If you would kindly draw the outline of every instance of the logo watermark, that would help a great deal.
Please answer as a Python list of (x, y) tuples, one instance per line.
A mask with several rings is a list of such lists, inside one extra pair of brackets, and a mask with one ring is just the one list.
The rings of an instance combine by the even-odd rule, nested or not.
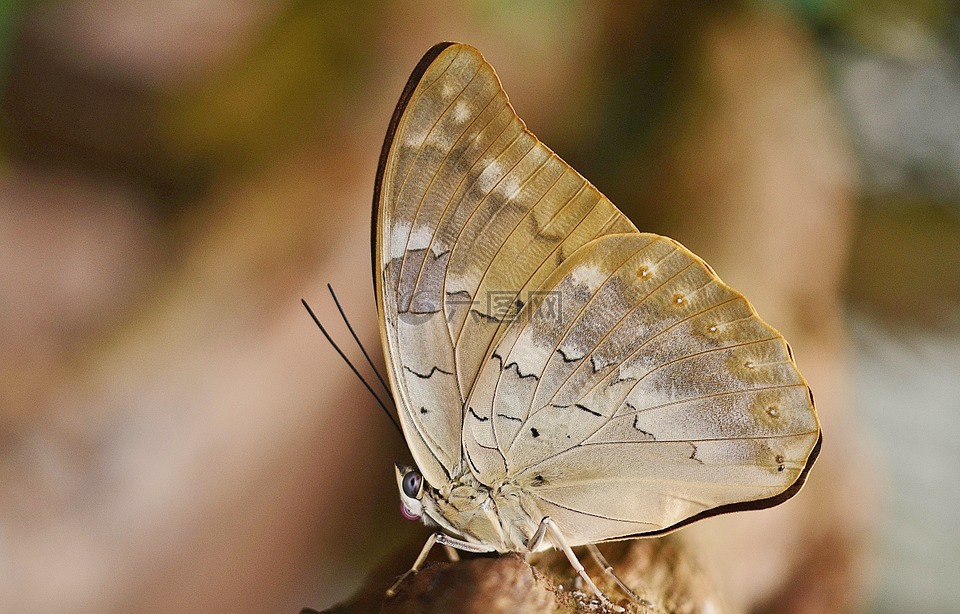
[(556, 290), (535, 290), (519, 293), (514, 290), (487, 290), (478, 297), (471, 297), (466, 291), (447, 294), (444, 301), (442, 310), (418, 312), (410, 311), (399, 314), (400, 320), (409, 325), (419, 325), (442, 313), (448, 324), (462, 318), (465, 311), (474, 322), (501, 323), (507, 324), (519, 321), (528, 321), (535, 316), (540, 319), (557, 322), (562, 321), (562, 294)]

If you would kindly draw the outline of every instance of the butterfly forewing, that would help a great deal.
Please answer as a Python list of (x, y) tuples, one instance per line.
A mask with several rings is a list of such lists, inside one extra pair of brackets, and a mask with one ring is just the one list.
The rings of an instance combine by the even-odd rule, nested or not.
[(599, 192), (532, 135), (513, 111), (495, 73), (475, 49), (462, 45), (442, 45), (431, 50), (414, 73), (399, 104), (384, 145), (375, 198), (374, 272), (390, 374), (402, 423), (415, 460), (429, 482), (449, 477), (461, 460), (461, 431), (465, 401), (484, 358), (503, 323), (515, 316), (546, 277), (568, 256), (597, 236), (635, 231), (631, 223)]

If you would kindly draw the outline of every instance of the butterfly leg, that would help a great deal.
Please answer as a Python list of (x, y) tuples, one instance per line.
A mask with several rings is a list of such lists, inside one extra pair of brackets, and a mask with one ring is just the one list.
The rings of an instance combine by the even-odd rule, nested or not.
[(397, 580), (386, 592), (386, 597), (393, 597), (401, 583), (411, 574), (417, 573), (429, 554), (433, 546), (438, 543), (444, 546), (448, 551), (448, 557), (452, 551), (454, 560), (460, 560), (454, 549), (477, 553), (492, 552), (492, 548), (468, 542), (458, 539), (450, 537), (442, 533), (437, 532), (430, 535), (410, 570), (401, 575)]
[(648, 606), (652, 605), (646, 600), (641, 598), (632, 590), (617, 576), (612, 567), (607, 561), (595, 544), (588, 544), (586, 547), (591, 556), (599, 567), (613, 580), (624, 594), (636, 603)]
[(555, 546), (562, 550), (570, 563), (579, 576), (594, 592), (603, 602), (610, 603), (603, 593), (598, 588), (589, 576), (571, 548), (557, 525), (550, 517), (544, 517), (533, 536), (530, 539), (528, 543), (528, 550), (535, 551), (548, 533)]
[(455, 548), (448, 545), (444, 545), (444, 549), (449, 561), (453, 563), (461, 561), (459, 555)]
[(410, 569), (399, 577), (396, 581), (386, 592), (386, 597), (392, 597), (396, 594), (396, 590), (403, 581), (411, 574), (417, 572), (425, 560), (433, 546), (436, 542), (438, 533), (434, 533), (429, 536), (419, 555)]

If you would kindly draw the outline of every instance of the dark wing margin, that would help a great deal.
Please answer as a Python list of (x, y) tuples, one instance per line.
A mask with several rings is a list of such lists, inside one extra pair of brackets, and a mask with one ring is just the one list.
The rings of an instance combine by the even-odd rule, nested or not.
[[(373, 195), (371, 227), (371, 265), (375, 291), (379, 294), (378, 290), (381, 284), (377, 261), (377, 233), (382, 186), (387, 163), (397, 129), (409, 102), (428, 68), (443, 51), (456, 43), (447, 41), (438, 43), (428, 50), (418, 63), (408, 79), (395, 108), (386, 132), (380, 155), (375, 179)], [(377, 300), (378, 313), (379, 317), (383, 317), (382, 306)]]

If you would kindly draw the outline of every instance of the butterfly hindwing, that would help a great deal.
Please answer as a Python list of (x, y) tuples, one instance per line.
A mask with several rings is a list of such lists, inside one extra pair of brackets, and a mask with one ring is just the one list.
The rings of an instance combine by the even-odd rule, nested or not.
[(374, 275), (388, 367), (404, 431), (417, 465), (431, 484), (449, 478), (461, 460), (461, 431), (466, 399), (490, 345), (548, 275), (581, 246), (603, 235), (636, 231), (630, 222), (598, 191), (531, 134), (512, 109), (494, 71), (473, 47), (443, 43), (430, 51), (412, 75), (394, 115), (383, 147), (374, 198)]
[(651, 234), (629, 233), (603, 237), (579, 249), (545, 280), (537, 299), (512, 321), (487, 356), (468, 401), (469, 412), (462, 433), (469, 463), (483, 483), (517, 482), (531, 496), (542, 513), (559, 521), (569, 539), (578, 544), (664, 530), (695, 516), (741, 502), (772, 500), (801, 480), (813, 459), (820, 431), (806, 383), (797, 370), (783, 337), (761, 320), (743, 296), (721, 282), (709, 267), (677, 242)]

